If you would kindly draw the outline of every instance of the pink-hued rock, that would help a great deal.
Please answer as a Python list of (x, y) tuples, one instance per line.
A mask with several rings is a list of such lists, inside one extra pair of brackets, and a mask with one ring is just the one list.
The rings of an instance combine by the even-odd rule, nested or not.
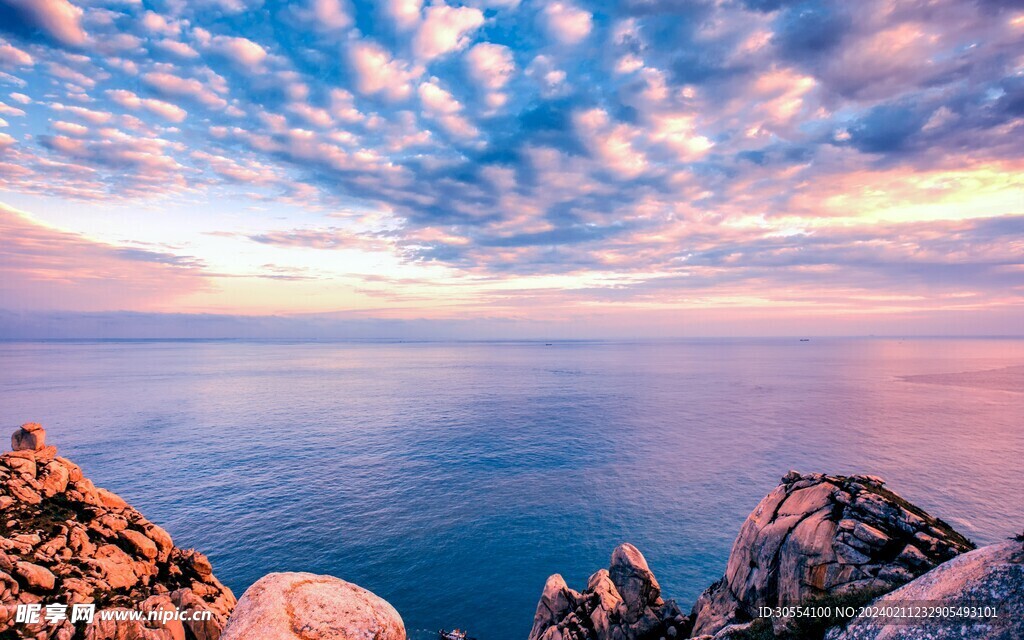
[(587, 587), (582, 593), (569, 588), (559, 574), (552, 575), (547, 581), (537, 607), (529, 640), (635, 640), (664, 637), (681, 637), (689, 622), (673, 603), (664, 601), (661, 597), (659, 584), (640, 551), (631, 544), (625, 543), (614, 549), (609, 569), (601, 569), (590, 577)]
[(845, 628), (831, 631), (827, 640), (943, 640), (968, 637), (974, 640), (1018, 640), (1024, 637), (1024, 549), (1018, 540), (984, 547), (961, 555), (943, 564), (903, 586), (875, 600), (871, 606), (881, 610), (892, 607), (898, 611), (900, 605), (909, 602), (928, 602), (950, 607), (987, 605), (998, 608), (998, 619), (991, 622), (974, 622), (962, 624), (919, 625), (891, 624), (884, 618), (855, 618)]
[(305, 573), (271, 573), (257, 581), (240, 598), (220, 640), (381, 640), (406, 640), (406, 631), (401, 617), (389, 603), (367, 590), (334, 577)]
[(51, 571), (44, 567), (29, 562), (21, 561), (15, 562), (15, 573), (24, 583), (26, 589), (30, 590), (49, 591), (53, 589), (55, 584), (55, 576)]
[(57, 625), (15, 625), (13, 613), (19, 603), (52, 603), (69, 604), (95, 602), (99, 609), (145, 610), (176, 608), (184, 612), (210, 611), (212, 619), (201, 621), (157, 623), (121, 621), (98, 622), (88, 626), (88, 640), (218, 640), (235, 602), (232, 592), (215, 578), (209, 560), (199, 552), (175, 548), (168, 532), (150, 522), (115, 493), (94, 486), (74, 463), (56, 455), (56, 448), (45, 444), (42, 427), (27, 424), (12, 438), (22, 449), (0, 455), (0, 507), (3, 511), (4, 537), (0, 538), (0, 637), (66, 639), (81, 637), (68, 622)]
[(24, 423), (12, 436), (12, 450), (17, 451), (35, 451), (43, 449), (45, 445), (46, 431), (37, 423)]
[(873, 476), (834, 476), (789, 472), (780, 486), (767, 495), (745, 521), (733, 546), (724, 577), (701, 595), (693, 610), (694, 635), (715, 634), (726, 627), (751, 620), (759, 608), (801, 604), (824, 596), (873, 595), (894, 589), (943, 562), (974, 547), (970, 542), (950, 527), (883, 487), (885, 481)]

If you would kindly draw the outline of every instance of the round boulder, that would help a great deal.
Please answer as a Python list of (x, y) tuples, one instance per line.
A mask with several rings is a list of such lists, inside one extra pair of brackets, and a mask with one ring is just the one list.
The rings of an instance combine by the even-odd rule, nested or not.
[(406, 631), (401, 617), (389, 603), (367, 590), (334, 577), (308, 573), (286, 572), (268, 574), (251, 586), (240, 598), (222, 635), (221, 640), (331, 640), (406, 640)]

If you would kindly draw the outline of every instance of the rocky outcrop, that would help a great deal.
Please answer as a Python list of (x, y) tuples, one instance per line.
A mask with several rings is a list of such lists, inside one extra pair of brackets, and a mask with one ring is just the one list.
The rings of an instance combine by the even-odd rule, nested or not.
[[(956, 555), (973, 549), (973, 544), (942, 521), (932, 517), (884, 487), (884, 480), (870, 476), (835, 476), (790, 472), (776, 489), (763, 499), (743, 524), (731, 552), (724, 577), (702, 594), (693, 610), (694, 635), (714, 635), (727, 627), (752, 621), (760, 607), (800, 604), (826, 597), (866, 598), (893, 590)], [(786, 622), (776, 620), (776, 627)]]
[[(704, 592), (688, 616), (662, 595), (660, 585), (640, 551), (628, 543), (615, 548), (608, 568), (594, 573), (581, 593), (570, 588), (559, 574), (549, 577), (538, 605), (528, 640), (746, 640), (769, 638), (827, 638), (831, 640), (915, 640), (971, 637), (983, 640), (1024, 639), (1024, 552), (1019, 541), (972, 551), (974, 545), (947, 525), (885, 488), (883, 480), (870, 476), (836, 476), (790, 472), (747, 518), (733, 546), (724, 577)], [(247, 590), (237, 605), (231, 592), (214, 577), (210, 563), (200, 552), (176, 548), (170, 536), (115, 494), (94, 486), (74, 463), (58, 456), (39, 424), (28, 423), (12, 435), (12, 451), (0, 456), (0, 637), (45, 640), (407, 640), (403, 621), (392, 606), (371, 592), (337, 578), (304, 573), (270, 573)], [(999, 605), (999, 620), (961, 625), (886, 625), (872, 619), (821, 623), (811, 633), (797, 621), (757, 618), (759, 608), (818, 603), (861, 604), (879, 596), (878, 605), (914, 602)], [(18, 604), (71, 604), (94, 603), (98, 610), (94, 623), (14, 623)], [(99, 611), (185, 612), (185, 621), (105, 620)]]
[[(209, 561), (201, 552), (176, 548), (169, 534), (113, 493), (96, 487), (73, 462), (58, 456), (55, 447), (46, 445), (46, 433), (37, 423), (24, 424), (12, 437), (13, 451), (0, 455), (0, 616), (0, 637), (106, 640), (217, 640), (236, 601), (230, 590), (214, 577)], [(194, 618), (209, 615), (210, 620), (154, 622), (100, 620), (98, 612), (92, 625), (72, 624), (68, 619), (54, 624), (14, 624), (17, 604), (94, 604), (97, 610), (179, 610)]]
[(876, 618), (853, 619), (844, 629), (836, 629), (827, 635), (828, 640), (949, 640), (967, 638), (974, 640), (1019, 640), (1024, 637), (1024, 549), (1020, 540), (981, 548), (957, 557), (871, 603), (878, 608), (906, 606), (910, 603), (955, 607), (964, 606), (996, 606), (998, 618), (993, 620), (981, 615), (978, 620), (967, 622), (954, 620), (928, 621), (912, 624), (887, 624), (888, 620)]
[(548, 579), (539, 602), (529, 640), (632, 640), (685, 637), (688, 620), (673, 602), (662, 599), (659, 585), (642, 554), (632, 544), (622, 544), (613, 551), (609, 570), (602, 569), (590, 577), (587, 587), (582, 593), (569, 588), (562, 577), (556, 573)]
[(406, 640), (406, 632), (402, 619), (389, 603), (372, 593), (355, 585), (336, 578), (306, 573), (272, 573), (262, 578), (250, 587), (241, 597), (220, 640), (381, 640)]

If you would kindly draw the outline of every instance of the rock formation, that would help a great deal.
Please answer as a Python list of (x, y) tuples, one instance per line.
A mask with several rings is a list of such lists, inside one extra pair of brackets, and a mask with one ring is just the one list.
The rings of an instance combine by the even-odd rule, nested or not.
[[(24, 424), (12, 437), (12, 451), (0, 456), (0, 637), (105, 640), (217, 640), (236, 601), (230, 590), (214, 577), (210, 563), (201, 552), (176, 548), (169, 534), (111, 492), (95, 487), (76, 464), (57, 455), (56, 447), (46, 445), (45, 431), (37, 423)], [(41, 618), (37, 624), (14, 623), (17, 604), (68, 604), (94, 603), (97, 611), (93, 624), (71, 624), (69, 618), (51, 625)], [(198, 612), (210, 611), (211, 620), (154, 622), (100, 620), (99, 610), (180, 610), (192, 617)]]
[(952, 559), (900, 588), (872, 602), (873, 607), (904, 606), (908, 603), (929, 603), (946, 606), (996, 606), (998, 619), (968, 622), (952, 621), (886, 625), (883, 619), (854, 619), (843, 629), (835, 629), (826, 636), (831, 640), (950, 640), (968, 637), (974, 640), (1019, 640), (1024, 637), (1024, 549), (1020, 540), (980, 548)]
[(632, 640), (683, 637), (688, 621), (675, 604), (662, 599), (659, 585), (641, 553), (632, 544), (622, 544), (613, 551), (609, 570), (602, 569), (591, 576), (586, 589), (581, 593), (570, 589), (559, 574), (552, 575), (547, 581), (536, 612), (529, 640)]
[(866, 599), (895, 589), (956, 555), (973, 549), (972, 543), (947, 525), (885, 488), (882, 479), (870, 476), (832, 476), (791, 472), (784, 477), (781, 485), (764, 498), (743, 524), (731, 552), (724, 577), (703, 593), (692, 611), (694, 636), (715, 634), (731, 625), (751, 622), (760, 607), (801, 604), (826, 597)]
[(221, 638), (227, 640), (406, 640), (406, 632), (401, 617), (389, 603), (372, 593), (355, 585), (336, 578), (306, 573), (272, 573), (262, 578), (245, 591), (238, 603)]
[[(705, 591), (688, 616), (661, 594), (661, 588), (640, 551), (626, 543), (613, 551), (609, 568), (593, 574), (582, 592), (573, 591), (558, 574), (547, 579), (528, 640), (748, 640), (767, 638), (849, 640), (915, 640), (971, 637), (980, 640), (1024, 639), (1024, 550), (1018, 541), (971, 551), (973, 544), (950, 527), (885, 488), (882, 479), (869, 476), (836, 476), (790, 472), (747, 518), (733, 546), (724, 577)], [(0, 456), (0, 638), (56, 640), (407, 640), (403, 620), (390, 604), (366, 590), (333, 577), (301, 573), (270, 573), (248, 589), (239, 602), (214, 576), (209, 561), (200, 552), (175, 548), (170, 536), (113, 493), (94, 486), (74, 463), (57, 456), (40, 425), (30, 422), (12, 436), (12, 451)], [(808, 604), (863, 604), (879, 596), (875, 605), (927, 601), (948, 604), (998, 604), (1000, 623), (883, 626), (878, 620), (830, 621), (810, 633), (795, 620), (758, 618), (759, 608)], [(82, 604), (96, 604), (94, 623), (14, 622), (18, 605)], [(186, 612), (185, 621), (104, 620), (101, 611)]]

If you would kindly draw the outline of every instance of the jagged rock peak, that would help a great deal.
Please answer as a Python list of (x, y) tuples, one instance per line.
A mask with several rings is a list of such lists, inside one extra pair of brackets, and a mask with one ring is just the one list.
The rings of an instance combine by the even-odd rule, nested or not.
[[(12, 451), (0, 455), (0, 617), (1, 637), (103, 640), (217, 640), (236, 601), (231, 591), (214, 577), (208, 558), (199, 552), (175, 547), (170, 535), (110, 491), (95, 487), (76, 464), (57, 455), (56, 447), (45, 445), (46, 431), (37, 423), (26, 423), (12, 435)], [(164, 624), (135, 621), (101, 621), (97, 615), (93, 624), (73, 626), (68, 619), (52, 625), (41, 618), (37, 624), (14, 623), (17, 604), (91, 604), (97, 609), (178, 610), (197, 618), (196, 612), (209, 611), (210, 620), (170, 621)]]
[(538, 605), (529, 640), (638, 640), (648, 638), (683, 638), (688, 627), (688, 620), (673, 602), (666, 602), (661, 598), (659, 585), (641, 552), (631, 544), (625, 543), (616, 548), (612, 555), (609, 569), (601, 569), (591, 576), (583, 593), (572, 590), (558, 573), (548, 578)]
[(906, 583), (943, 562), (975, 546), (946, 523), (930, 515), (884, 487), (884, 481), (876, 476), (807, 474), (791, 471), (757, 506), (744, 523), (731, 551), (724, 577), (703, 593), (693, 609), (694, 635), (713, 634), (730, 625), (748, 622), (756, 615), (758, 607), (796, 604), (827, 596), (848, 597), (878, 595)]

